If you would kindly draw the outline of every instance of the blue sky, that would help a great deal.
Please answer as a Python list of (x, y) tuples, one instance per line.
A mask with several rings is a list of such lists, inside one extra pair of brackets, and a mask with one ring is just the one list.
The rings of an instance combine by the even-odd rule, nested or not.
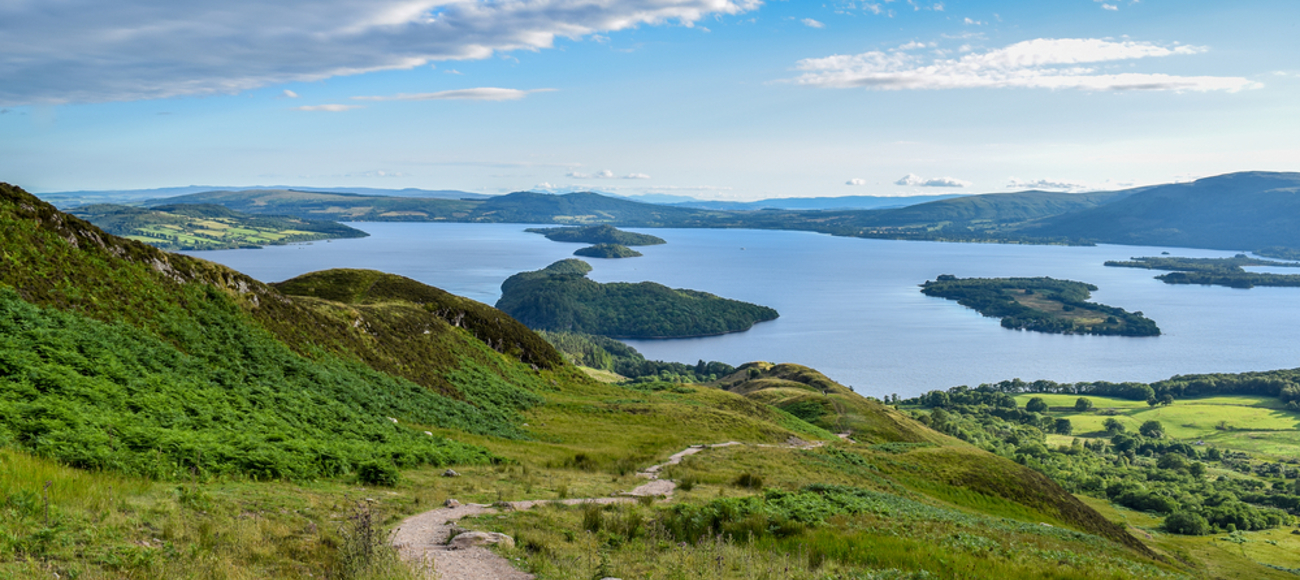
[(1000, 192), (1033, 187), (1078, 191), (1174, 181), (1241, 170), (1300, 171), (1300, 2), (1152, 0), (758, 2), (753, 0), (315, 0), (192, 2), (173, 0), (2, 0), (0, 4), (0, 179), (37, 191), (267, 184), (445, 189), (498, 193), (536, 188), (687, 195), (705, 199)]

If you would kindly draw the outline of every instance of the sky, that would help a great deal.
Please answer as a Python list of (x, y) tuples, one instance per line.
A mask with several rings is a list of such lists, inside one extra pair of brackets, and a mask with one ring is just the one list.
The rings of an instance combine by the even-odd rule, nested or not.
[(1171, 182), (1245, 170), (1300, 171), (1300, 2), (1281, 0), (840, 1), (676, 0), (113, 0), (0, 0), (0, 180), (38, 192), (153, 188), (192, 185), (456, 189), (482, 193), (591, 190), (626, 195), (662, 194), (740, 201), (766, 198), (1007, 192), (1033, 188), (1075, 192)]

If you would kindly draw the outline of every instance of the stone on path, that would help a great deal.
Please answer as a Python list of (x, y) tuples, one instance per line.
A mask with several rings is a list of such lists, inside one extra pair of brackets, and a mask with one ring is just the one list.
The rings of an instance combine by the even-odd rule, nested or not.
[(514, 547), (515, 544), (513, 538), (505, 534), (490, 532), (472, 531), (459, 534), (452, 538), (450, 545), (453, 549), (464, 549), (466, 548), (499, 544), (509, 547)]

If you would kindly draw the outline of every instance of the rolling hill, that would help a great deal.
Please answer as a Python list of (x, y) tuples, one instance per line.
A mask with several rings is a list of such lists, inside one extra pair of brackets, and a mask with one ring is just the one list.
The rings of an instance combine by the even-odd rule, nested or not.
[(1056, 236), (1114, 244), (1192, 247), (1231, 250), (1256, 250), (1271, 247), (1300, 248), (1300, 173), (1242, 172), (1201, 179), (1190, 183), (1169, 184), (1146, 188), (1098, 207), (1079, 209), (1050, 218), (1019, 230), (1028, 235)]

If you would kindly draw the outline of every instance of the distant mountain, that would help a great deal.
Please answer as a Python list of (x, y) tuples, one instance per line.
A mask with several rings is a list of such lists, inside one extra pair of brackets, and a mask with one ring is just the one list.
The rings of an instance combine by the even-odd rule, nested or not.
[(1052, 217), (1020, 229), (1024, 234), (1065, 237), (1117, 244), (1193, 247), (1233, 250), (1253, 250), (1276, 246), (1300, 249), (1300, 173), (1242, 172), (1201, 179), (1190, 183), (1169, 184), (1145, 188), (1113, 202)]
[[(947, 194), (943, 195), (899, 196), (856, 196), (793, 198), (777, 198), (746, 202), (689, 200), (670, 202), (673, 206), (720, 210), (755, 210), (770, 209), (805, 210), (883, 209), (905, 207), (929, 202), (967, 196), (964, 194)], [(661, 203), (649, 200), (643, 200), (652, 203)]]
[(251, 190), (209, 191), (168, 198), (148, 200), (144, 204), (151, 207), (174, 204), (216, 204), (245, 213), (256, 214), (287, 215), (307, 219), (325, 219), (343, 221), (421, 221), (454, 220), (458, 217), (463, 217), (481, 202), (439, 198), (375, 196), (352, 193), (308, 191), (286, 189), (255, 189)]
[(1160, 185), (1106, 192), (1070, 193), (1041, 191), (953, 196), (900, 207), (869, 209), (830, 209), (834, 203), (897, 203), (918, 198), (826, 198), (770, 200), (748, 204), (826, 205), (818, 209), (716, 209), (647, 203), (589, 192), (559, 194), (520, 192), (480, 199), (458, 199), (363, 195), (354, 193), (282, 189), (203, 192), (147, 202), (151, 206), (171, 203), (216, 204), (243, 212), (346, 221), (435, 221), (705, 228), (744, 228), (812, 231), (845, 236), (917, 240), (1084, 244), (1088, 243), (1143, 244), (1247, 250), (1300, 248), (1300, 173), (1244, 172), (1203, 179), (1192, 183)]
[(285, 190), (312, 191), (330, 193), (347, 193), (402, 197), (416, 197), (450, 199), (484, 199), (491, 196), (482, 194), (453, 190), (427, 190), (411, 188), (394, 189), (334, 187), (318, 188), (276, 185), (272, 186), (223, 187), (219, 186), (189, 186), (147, 189), (119, 190), (85, 190), (44, 193), (37, 196), (61, 209), (96, 203), (126, 203), (165, 198), (215, 191)]

